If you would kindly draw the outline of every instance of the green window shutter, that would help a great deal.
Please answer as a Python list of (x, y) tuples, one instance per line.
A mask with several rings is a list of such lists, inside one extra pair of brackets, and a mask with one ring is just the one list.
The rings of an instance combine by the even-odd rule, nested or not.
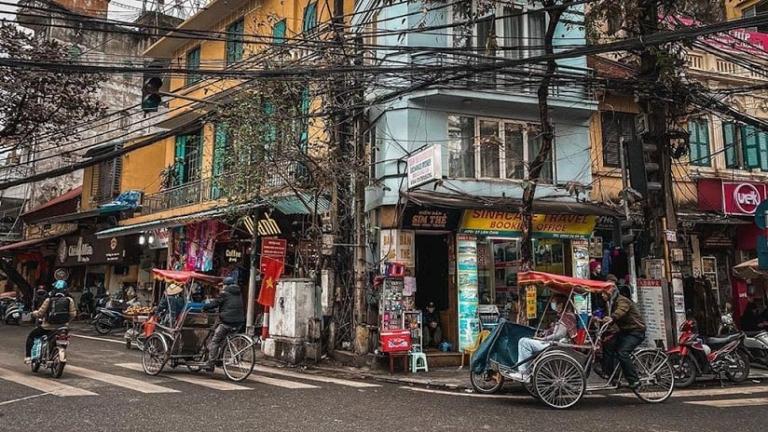
[[(197, 47), (188, 52), (186, 56), (186, 69), (191, 70), (196, 70), (200, 68), (200, 47)], [(199, 74), (189, 73), (188, 71), (186, 78), (186, 84), (191, 85), (201, 80), (201, 76)]]
[(241, 61), (243, 57), (244, 49), (243, 34), (244, 36), (244, 20), (241, 19), (228, 26), (226, 30), (227, 34), (226, 54), (227, 58), (226, 59), (227, 65)]
[(284, 19), (275, 24), (273, 28), (273, 43), (277, 45), (285, 43), (286, 25), (286, 20)]
[(760, 167), (762, 171), (768, 171), (768, 133), (761, 131), (758, 134), (758, 147), (759, 153)]
[(732, 122), (722, 123), (723, 133), (724, 151), (725, 155), (726, 165), (727, 168), (738, 168), (737, 149), (737, 135), (738, 127)]
[(692, 165), (703, 166), (711, 166), (710, 149), (708, 130), (708, 121), (705, 119), (699, 119), (689, 122), (690, 144), (690, 156), (689, 160)]
[(186, 167), (184, 162), (186, 154), (187, 135), (176, 135), (175, 150), (175, 156), (174, 165), (176, 173), (175, 186), (178, 186), (186, 182)]
[(227, 149), (229, 142), (228, 130), (226, 124), (220, 123), (215, 126), (215, 140), (214, 145), (212, 173), (214, 177), (222, 175), (225, 170), (225, 161)]
[(757, 130), (751, 126), (746, 126), (742, 128), (742, 147), (744, 162), (746, 168), (756, 168), (760, 166), (760, 159), (758, 137)]
[(303, 18), (303, 24), (302, 28), (303, 32), (309, 32), (317, 26), (317, 4), (318, 3), (314, 2), (307, 5), (304, 11)]

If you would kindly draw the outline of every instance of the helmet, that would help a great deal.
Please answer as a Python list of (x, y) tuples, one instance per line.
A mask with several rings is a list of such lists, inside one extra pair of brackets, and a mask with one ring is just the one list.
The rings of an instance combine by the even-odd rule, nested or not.
[(222, 282), (223, 285), (233, 285), (236, 283), (235, 278), (231, 277), (225, 277)]
[(54, 281), (53, 288), (56, 290), (62, 291), (67, 289), (68, 287), (68, 285), (66, 281), (62, 280), (57, 280), (55, 283)]

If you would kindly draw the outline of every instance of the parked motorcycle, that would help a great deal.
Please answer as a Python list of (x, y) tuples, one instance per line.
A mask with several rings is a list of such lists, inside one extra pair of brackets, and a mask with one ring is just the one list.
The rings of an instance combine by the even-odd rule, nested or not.
[(748, 378), (750, 367), (750, 358), (744, 346), (745, 333), (737, 333), (720, 337), (703, 338), (698, 335), (694, 321), (688, 320), (681, 325), (678, 346), (671, 348), (667, 353), (675, 371), (675, 385), (680, 388), (687, 387), (694, 383), (697, 376), (713, 374), (721, 379), (726, 378), (733, 382), (742, 382)]
[(93, 320), (92, 323), (96, 332), (102, 335), (106, 335), (110, 333), (115, 329), (125, 327), (125, 316), (123, 312), (125, 309), (125, 305), (120, 302), (113, 301), (107, 304), (108, 307), (100, 307), (96, 309), (96, 315)]
[(49, 335), (40, 337), (35, 339), (32, 350), (31, 371), (37, 373), (41, 366), (49, 369), (50, 373), (53, 378), (59, 378), (62, 374), (67, 361), (66, 351), (68, 347), (70, 338), (68, 327), (60, 327)]
[(6, 297), (4, 298), (0, 298), (0, 317), (4, 317), (6, 311), (9, 306), (16, 302), (16, 301), (15, 297)]
[(11, 324), (15, 325), (19, 325), (23, 314), (25, 310), (25, 307), (23, 303), (17, 300), (8, 305), (5, 310), (4, 317), (4, 322), (9, 325)]
[[(768, 367), (768, 331), (763, 330), (752, 332), (748, 331), (744, 332), (745, 336), (744, 345), (750, 357), (750, 361), (759, 363), (767, 367)], [(735, 326), (731, 313), (724, 313), (721, 318), (721, 333), (728, 333), (738, 331)]]

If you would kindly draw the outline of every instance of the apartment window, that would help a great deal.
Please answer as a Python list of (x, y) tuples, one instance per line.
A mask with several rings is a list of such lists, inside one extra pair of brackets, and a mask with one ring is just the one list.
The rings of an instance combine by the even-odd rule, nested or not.
[(758, 130), (752, 126), (743, 125), (732, 122), (724, 122), (722, 126), (723, 130), (724, 151), (726, 162), (726, 167), (736, 169), (748, 169), (759, 168), (764, 171), (768, 171), (768, 133)]
[(175, 180), (174, 184), (177, 186), (196, 181), (201, 179), (201, 154), (202, 146), (200, 129), (197, 131), (182, 135), (177, 135), (175, 145)]
[(688, 121), (688, 128), (690, 137), (689, 142), (690, 153), (689, 154), (689, 164), (699, 166), (711, 166), (709, 131), (709, 123), (707, 119), (704, 118)]
[(228, 26), (226, 30), (227, 35), (226, 50), (226, 61), (227, 65), (233, 64), (242, 60), (244, 52), (244, 43), (243, 39), (244, 35), (244, 19), (241, 18)]
[(604, 111), (601, 116), (602, 122), (602, 144), (603, 166), (608, 167), (620, 167), (620, 141), (623, 137), (625, 147), (631, 145), (636, 145), (637, 140), (634, 122), (636, 114), (610, 111)]
[(304, 10), (302, 28), (303, 32), (307, 33), (313, 30), (317, 25), (317, 2), (312, 2), (307, 5)]
[[(495, 56), (497, 49), (503, 52), (504, 57), (515, 59), (544, 54), (543, 44), (546, 27), (546, 16), (544, 12), (529, 12), (529, 9), (536, 9), (525, 5), (516, 5), (505, 2), (493, 6), (486, 14), (479, 17), (472, 33), (466, 32), (461, 25), (453, 28), (454, 47), (475, 47), (479, 53), (490, 56)], [(462, 22), (470, 19), (460, 7), (453, 7), (453, 21)]]
[[(494, 178), (524, 180), (528, 174), (530, 162), (534, 160), (542, 146), (540, 125), (519, 121), (450, 115), (448, 124), (449, 177), (454, 178)], [(540, 175), (540, 182), (551, 183), (554, 178), (551, 154), (546, 160)]]
[(272, 30), (273, 42), (275, 45), (279, 45), (285, 43), (286, 27), (286, 20), (284, 19), (275, 24)]
[[(200, 70), (200, 48), (199, 46), (187, 52), (186, 57), (186, 69), (191, 70)], [(201, 75), (190, 72), (187, 72), (186, 79), (186, 85), (190, 85), (194, 84), (198, 82), (202, 79)]]
[[(103, 161), (92, 167), (92, 173), (90, 189), (92, 202), (101, 203), (108, 201), (117, 196), (120, 192), (120, 187), (122, 168), (122, 158), (118, 157), (110, 160)], [(116, 145), (100, 149), (104, 154), (109, 151), (119, 150), (123, 147), (121, 143)], [(90, 153), (91, 156), (96, 156), (102, 154), (101, 153)]]

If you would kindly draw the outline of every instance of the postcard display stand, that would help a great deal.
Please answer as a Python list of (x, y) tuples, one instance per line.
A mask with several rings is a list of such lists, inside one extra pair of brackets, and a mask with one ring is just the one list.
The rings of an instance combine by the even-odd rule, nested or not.
[(381, 352), (390, 352), (409, 351), (411, 348), (411, 338), (412, 332), (409, 327), (406, 327), (406, 313), (414, 308), (415, 300), (413, 296), (408, 296), (404, 295), (404, 279), (401, 277), (389, 277), (384, 280), (381, 293), (379, 306), (380, 324)]

